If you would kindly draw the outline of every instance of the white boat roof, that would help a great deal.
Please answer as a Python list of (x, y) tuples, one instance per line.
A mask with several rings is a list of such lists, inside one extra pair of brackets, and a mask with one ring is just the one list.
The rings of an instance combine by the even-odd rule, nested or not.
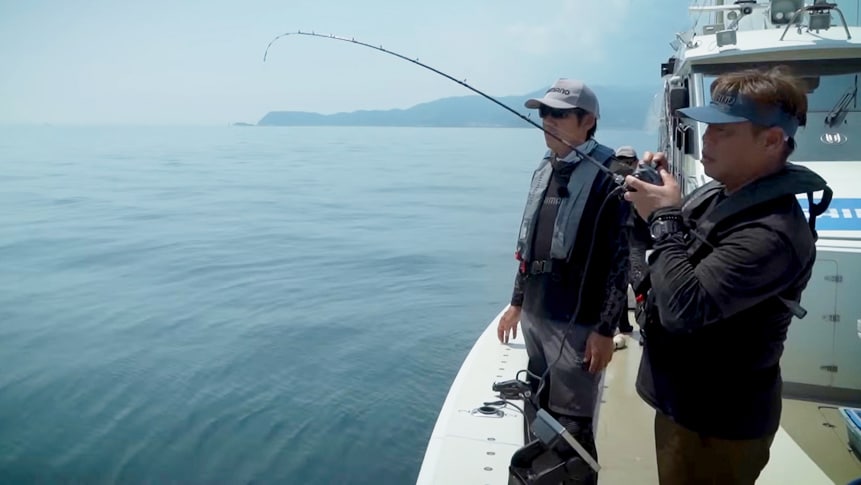
[[(718, 47), (716, 34), (698, 35), (691, 39), (695, 46), (683, 50), (679, 61), (694, 64), (713, 64), (790, 60), (844, 59), (861, 57), (861, 27), (848, 27), (852, 38), (848, 40), (843, 25), (832, 25), (828, 31), (812, 32), (803, 31), (799, 34), (796, 28), (792, 27), (786, 33), (784, 40), (780, 40), (785, 28), (773, 28), (765, 30), (736, 31), (737, 40), (735, 44)], [(772, 51), (774, 56), (768, 56)]]

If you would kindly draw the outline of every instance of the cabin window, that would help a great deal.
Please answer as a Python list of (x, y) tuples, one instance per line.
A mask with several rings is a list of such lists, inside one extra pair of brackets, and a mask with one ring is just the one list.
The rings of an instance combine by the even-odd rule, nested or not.
[[(861, 153), (861, 103), (859, 103), (859, 77), (861, 77), (861, 60), (840, 60), (839, 61), (799, 62), (789, 63), (788, 67), (800, 77), (808, 88), (808, 107), (807, 126), (799, 128), (796, 137), (797, 148), (789, 158), (793, 161), (805, 162), (828, 161), (855, 161)], [(704, 101), (707, 105), (710, 101), (710, 86), (717, 74), (710, 72), (702, 77)]]

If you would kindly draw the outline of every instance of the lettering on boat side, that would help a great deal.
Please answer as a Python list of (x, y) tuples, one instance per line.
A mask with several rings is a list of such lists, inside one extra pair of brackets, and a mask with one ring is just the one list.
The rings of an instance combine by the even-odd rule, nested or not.
[[(816, 230), (828, 230), (861, 231), (861, 198), (834, 198), (831, 202), (828, 209), (824, 213), (817, 217), (816, 224)], [(809, 219), (808, 202), (806, 196), (799, 196), (798, 200), (805, 214)]]

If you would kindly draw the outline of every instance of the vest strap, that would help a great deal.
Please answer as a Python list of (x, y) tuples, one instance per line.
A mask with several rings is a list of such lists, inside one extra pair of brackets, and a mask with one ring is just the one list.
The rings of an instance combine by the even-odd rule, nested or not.
[(808, 205), (809, 209), (809, 226), (814, 236), (814, 240), (818, 240), (818, 234), (815, 228), (816, 218), (825, 212), (830, 204), (834, 193), (830, 187), (825, 187), (823, 190), (823, 196), (819, 203), (813, 203), (813, 192), (807, 192)]

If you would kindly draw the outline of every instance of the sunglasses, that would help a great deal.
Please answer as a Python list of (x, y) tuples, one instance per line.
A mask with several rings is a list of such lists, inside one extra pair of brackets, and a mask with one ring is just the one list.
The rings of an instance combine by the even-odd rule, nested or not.
[(562, 119), (572, 115), (575, 111), (575, 109), (564, 109), (552, 108), (547, 106), (541, 105), (539, 108), (539, 117), (543, 119), (548, 116), (557, 119)]

